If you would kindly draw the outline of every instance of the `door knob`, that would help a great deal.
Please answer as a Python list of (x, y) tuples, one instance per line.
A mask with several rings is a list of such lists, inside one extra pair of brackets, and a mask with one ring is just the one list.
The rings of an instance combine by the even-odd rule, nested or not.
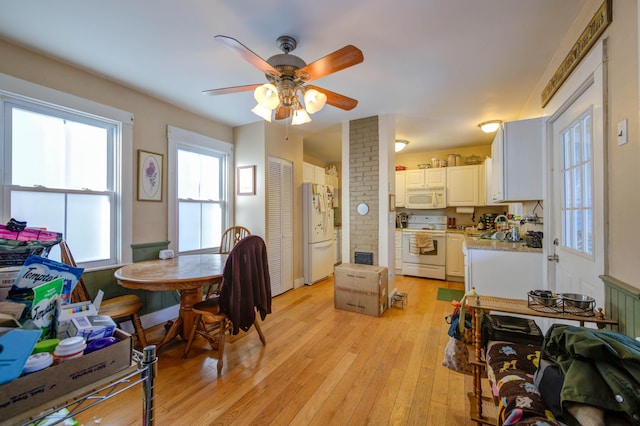
[(548, 255), (547, 257), (548, 261), (555, 261), (557, 264), (559, 261), (559, 256), (556, 254), (552, 254), (554, 255)]

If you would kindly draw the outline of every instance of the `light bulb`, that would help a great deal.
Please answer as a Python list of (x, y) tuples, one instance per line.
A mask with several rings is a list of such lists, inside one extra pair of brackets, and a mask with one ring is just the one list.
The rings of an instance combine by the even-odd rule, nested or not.
[(314, 89), (310, 89), (305, 92), (304, 97), (305, 108), (308, 113), (312, 114), (322, 109), (326, 103), (327, 97), (325, 94), (318, 91)]
[(494, 121), (489, 121), (479, 124), (479, 126), (483, 132), (488, 133), (492, 133), (498, 130), (502, 121), (498, 120), (492, 120)]
[(405, 140), (395, 140), (395, 152), (399, 152), (401, 151), (408, 145), (409, 141)]
[(277, 89), (273, 84), (268, 83), (260, 86), (255, 89), (254, 93), (254, 97), (258, 103), (262, 106), (271, 110), (276, 108), (280, 102)]
[(294, 109), (292, 120), (292, 125), (299, 125), (307, 123), (311, 121), (311, 119), (308, 114), (304, 109), (300, 108), (299, 108), (295, 110)]
[(259, 104), (257, 104), (251, 111), (265, 120), (269, 122), (271, 122), (271, 120), (272, 110)]

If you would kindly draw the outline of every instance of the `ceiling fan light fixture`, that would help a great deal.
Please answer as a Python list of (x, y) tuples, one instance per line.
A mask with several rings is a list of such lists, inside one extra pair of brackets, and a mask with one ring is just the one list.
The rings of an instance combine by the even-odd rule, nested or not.
[(484, 133), (492, 133), (498, 130), (502, 122), (501, 120), (494, 120), (490, 121), (484, 122), (478, 125)]
[(395, 139), (395, 152), (399, 152), (403, 150), (409, 143), (409, 141), (407, 140), (401, 140), (397, 139), (396, 141)]
[(280, 100), (276, 86), (270, 83), (266, 83), (256, 88), (254, 92), (254, 97), (257, 102), (261, 106), (270, 110), (274, 109), (280, 104)]
[(252, 112), (265, 120), (269, 122), (271, 122), (272, 109), (270, 109), (260, 104), (258, 104), (250, 111)]
[(306, 111), (302, 108), (298, 108), (293, 111), (292, 121), (291, 124), (294, 125), (299, 125), (311, 122), (311, 119)]
[(324, 106), (327, 100), (326, 94), (320, 92), (314, 89), (310, 89), (305, 91), (304, 96), (304, 102), (306, 111), (310, 114), (320, 111)]

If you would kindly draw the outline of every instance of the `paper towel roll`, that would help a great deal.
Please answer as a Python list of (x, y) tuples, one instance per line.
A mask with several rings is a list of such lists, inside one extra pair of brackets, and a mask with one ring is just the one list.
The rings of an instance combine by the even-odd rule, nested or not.
[(473, 214), (474, 212), (474, 207), (457, 207), (456, 209), (456, 213), (465, 214)]

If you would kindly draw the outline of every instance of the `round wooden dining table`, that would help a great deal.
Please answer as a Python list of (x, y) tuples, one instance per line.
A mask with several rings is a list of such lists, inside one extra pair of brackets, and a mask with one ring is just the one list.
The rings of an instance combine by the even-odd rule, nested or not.
[(203, 287), (221, 282), (225, 263), (228, 256), (227, 254), (199, 254), (178, 256), (171, 259), (158, 259), (133, 263), (122, 267), (115, 272), (114, 276), (120, 286), (131, 289), (154, 291), (179, 290), (180, 294), (180, 306), (179, 315), (170, 325), (162, 341), (157, 345), (158, 349), (180, 335), (185, 341), (190, 334), (195, 315), (192, 310), (193, 305), (202, 300)]

